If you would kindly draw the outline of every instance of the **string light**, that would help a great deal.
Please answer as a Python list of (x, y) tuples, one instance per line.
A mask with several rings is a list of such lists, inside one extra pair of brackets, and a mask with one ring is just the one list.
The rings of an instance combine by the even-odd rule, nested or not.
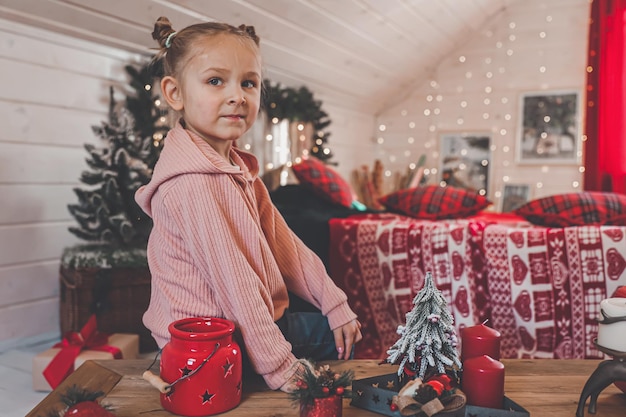
[[(551, 50), (540, 44), (530, 52), (525, 49), (519, 49), (518, 40), (522, 42), (521, 34), (532, 33), (528, 27), (520, 28), (514, 20), (504, 24), (509, 28), (503, 31), (502, 27), (485, 29), (482, 34), (495, 49), (484, 55), (461, 53), (452, 58), (448, 65), (457, 69), (459, 73), (448, 80), (432, 78), (421, 90), (416, 91), (399, 112), (402, 117), (410, 117), (414, 120), (394, 125), (395, 120), (379, 120), (379, 131), (390, 132), (388, 137), (377, 137), (376, 142), (381, 146), (376, 149), (382, 160), (388, 160), (391, 166), (384, 173), (403, 172), (408, 168), (415, 169), (415, 161), (410, 160), (412, 155), (428, 154), (428, 166), (424, 168), (424, 174), (431, 183), (439, 181), (441, 186), (447, 183), (437, 178), (439, 161), (440, 133), (442, 129), (458, 129), (465, 125), (474, 130), (487, 130), (491, 132), (490, 159), (481, 159), (476, 162), (484, 168), (493, 164), (503, 171), (514, 168), (524, 172), (539, 168), (543, 174), (549, 172), (549, 166), (531, 167), (516, 166), (515, 153), (518, 132), (510, 123), (515, 122), (517, 127), (521, 114), (512, 112), (511, 105), (517, 98), (495, 93), (501, 93), (510, 87), (500, 74), (515, 73), (520, 59), (528, 60), (528, 68), (535, 68), (536, 74), (549, 74), (551, 69), (546, 58), (551, 56)], [(454, 92), (454, 97), (448, 96), (446, 100), (453, 98), (454, 106), (435, 106), (428, 104), (417, 109), (412, 108), (411, 101), (424, 103), (443, 102), (446, 91)], [(409, 146), (417, 145), (418, 150), (389, 148), (396, 137), (404, 138)], [(534, 32), (535, 39), (545, 40), (549, 37), (546, 29)], [(539, 89), (544, 90), (550, 88), (548, 80), (537, 77)], [(498, 175), (505, 182), (511, 181), (511, 176), (494, 171), (490, 175)], [(502, 192), (494, 187), (488, 191), (497, 198), (502, 197)], [(575, 179), (570, 184), (575, 188), (580, 187), (581, 181)], [(539, 181), (534, 184), (536, 189), (544, 188), (544, 183)], [(469, 170), (470, 166), (459, 164), (459, 170)], [(551, 15), (545, 15), (545, 22), (550, 23), (553, 19)], [(553, 118), (546, 116), (543, 123), (551, 123)], [(419, 135), (427, 130), (429, 138), (424, 138)], [(584, 143), (587, 138), (580, 134), (579, 142)], [(406, 136), (407, 127), (416, 131)], [(577, 168), (580, 175), (585, 172), (584, 167)], [(575, 153), (582, 158), (582, 148)], [(446, 67), (442, 67), (441, 73), (446, 73)], [(588, 67), (586, 71), (591, 72), (594, 68)], [(465, 150), (461, 154), (467, 155), (469, 151)], [(487, 194), (484, 188), (478, 191)], [(476, 105), (491, 106), (481, 108)], [(481, 127), (480, 123), (489, 124)], [(404, 163), (404, 169), (399, 165)]]

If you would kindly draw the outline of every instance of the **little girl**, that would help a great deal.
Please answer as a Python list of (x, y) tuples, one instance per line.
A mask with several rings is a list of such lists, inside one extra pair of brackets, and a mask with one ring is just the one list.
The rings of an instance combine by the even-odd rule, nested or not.
[[(154, 222), (148, 245), (148, 260), (152, 278), (151, 301), (143, 319), (161, 348), (169, 341), (168, 325), (176, 320), (188, 317), (223, 317), (235, 323), (254, 371), (262, 375), (270, 388), (290, 391), (293, 374), (298, 370), (297, 357), (315, 359), (348, 359), (355, 343), (361, 340), (360, 325), (348, 304), (346, 295), (332, 282), (319, 258), (293, 234), (271, 201), (267, 190), (258, 176), (258, 163), (254, 156), (232, 145), (253, 125), (259, 112), (262, 84), (262, 68), (258, 37), (251, 26), (236, 27), (219, 23), (195, 24), (175, 33), (167, 17), (157, 19), (152, 36), (161, 46), (158, 56), (163, 65), (162, 94), (171, 108), (181, 115), (179, 122), (167, 135), (163, 149), (150, 182), (136, 192), (136, 201)], [(316, 306), (322, 313), (295, 313), (288, 310), (288, 291)]]

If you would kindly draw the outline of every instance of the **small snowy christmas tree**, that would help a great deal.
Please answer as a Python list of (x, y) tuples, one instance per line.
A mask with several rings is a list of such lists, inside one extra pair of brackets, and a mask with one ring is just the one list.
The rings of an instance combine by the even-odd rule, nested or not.
[(399, 340), (387, 351), (388, 355), (386, 362), (399, 365), (398, 375), (416, 376), (423, 380), (427, 374), (436, 373), (445, 373), (450, 369), (454, 374), (462, 367), (457, 350), (457, 338), (453, 323), (453, 317), (447, 309), (447, 303), (441, 292), (435, 286), (430, 271), (426, 274), (424, 287), (418, 292), (413, 301), (414, 308), (406, 314), (406, 325), (398, 327)]

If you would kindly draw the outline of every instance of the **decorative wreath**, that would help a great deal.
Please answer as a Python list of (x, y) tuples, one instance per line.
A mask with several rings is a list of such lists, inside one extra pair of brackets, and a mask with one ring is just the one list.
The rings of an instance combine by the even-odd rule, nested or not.
[(286, 119), (290, 121), (312, 122), (315, 138), (327, 138), (328, 134), (324, 132), (324, 129), (331, 124), (328, 114), (322, 110), (322, 104), (320, 100), (315, 100), (313, 94), (307, 87), (303, 86), (297, 89), (290, 87), (283, 86), (279, 83), (273, 83), (269, 80), (265, 80), (264, 108), (266, 112), (267, 117), (270, 122), (275, 118), (279, 120)]

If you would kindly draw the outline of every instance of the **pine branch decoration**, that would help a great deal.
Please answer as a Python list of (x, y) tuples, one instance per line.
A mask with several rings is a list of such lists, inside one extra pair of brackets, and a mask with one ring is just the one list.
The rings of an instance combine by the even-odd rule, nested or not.
[(319, 366), (316, 370), (314, 363), (308, 360), (303, 359), (299, 361), (303, 366), (303, 371), (295, 376), (295, 381), (296, 389), (289, 393), (289, 397), (294, 403), (305, 404), (312, 404), (316, 398), (325, 398), (332, 395), (345, 396), (350, 394), (348, 388), (351, 384), (355, 373), (351, 370), (346, 370), (336, 374), (328, 365)]

